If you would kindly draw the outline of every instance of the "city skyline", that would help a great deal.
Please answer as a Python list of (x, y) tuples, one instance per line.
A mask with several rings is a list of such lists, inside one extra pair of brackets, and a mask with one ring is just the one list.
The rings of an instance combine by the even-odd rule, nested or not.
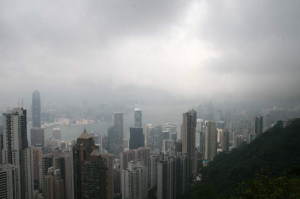
[(209, 199), (279, 198), (290, 199), (300, 198), (300, 55), (300, 1), (264, 0), (243, 1), (239, 0), (94, 0), (33, 1), (0, 0), (0, 199)]

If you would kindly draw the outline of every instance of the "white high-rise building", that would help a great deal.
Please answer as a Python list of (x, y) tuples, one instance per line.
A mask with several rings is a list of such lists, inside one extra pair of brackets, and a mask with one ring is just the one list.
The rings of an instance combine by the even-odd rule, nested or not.
[(157, 184), (157, 164), (160, 158), (160, 157), (161, 156), (157, 155), (154, 154), (150, 156), (150, 165), (149, 169), (150, 177), (150, 188), (154, 188)]
[(143, 165), (142, 163), (138, 161), (138, 162), (131, 161), (128, 165), (128, 169), (122, 170), (121, 180), (122, 194), (122, 199), (146, 199), (147, 197), (147, 179), (148, 173), (147, 175), (147, 170)]
[(22, 108), (16, 108), (4, 114), (4, 126), (3, 143), (4, 141), (3, 150), (3, 163), (13, 165), (16, 169), (16, 181), (15, 183), (17, 187), (15, 193), (18, 199), (32, 199), (33, 195), (33, 183), (32, 160), (32, 150), (28, 146), (27, 133), (27, 129), (26, 110)]
[(0, 198), (3, 199), (17, 199), (18, 195), (16, 195), (17, 191), (16, 180), (17, 182), (16, 167), (10, 164), (0, 165)]
[(157, 163), (157, 199), (176, 199), (176, 159), (173, 157), (165, 157), (165, 160), (162, 160)]

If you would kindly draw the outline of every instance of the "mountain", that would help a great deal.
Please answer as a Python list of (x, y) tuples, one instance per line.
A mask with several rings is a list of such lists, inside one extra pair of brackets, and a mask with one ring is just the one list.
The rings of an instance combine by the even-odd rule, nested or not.
[(202, 182), (195, 186), (191, 198), (202, 198), (206, 199), (213, 198), (294, 198), (300, 198), (300, 119), (295, 119), (285, 123), (280, 121), (273, 127), (255, 139), (252, 143), (244, 145), (228, 153), (220, 153), (203, 171)]

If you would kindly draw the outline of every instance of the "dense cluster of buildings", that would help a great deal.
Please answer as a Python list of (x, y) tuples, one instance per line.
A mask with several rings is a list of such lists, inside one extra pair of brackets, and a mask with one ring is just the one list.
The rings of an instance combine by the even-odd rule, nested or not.
[(60, 142), (63, 132), (58, 128), (54, 128), (52, 138), (46, 144), (41, 119), (41, 103), (39, 91), (34, 91), (32, 98), (32, 126), (30, 130), (30, 144), (27, 139), (27, 111), (23, 108), (15, 108), (3, 114), (3, 123), (0, 127), (0, 198), (7, 199), (109, 199), (117, 198), (128, 199), (146, 199), (150, 198), (165, 199), (175, 199), (189, 191), (193, 183), (200, 179), (201, 168), (214, 159), (218, 152), (227, 152), (233, 147), (237, 147), (247, 141), (251, 140), (263, 132), (263, 120), (261, 116), (255, 118), (253, 130), (249, 134), (249, 139), (241, 134), (236, 134), (221, 121), (207, 120), (198, 118), (196, 110), (191, 110), (183, 114), (179, 133), (177, 125), (169, 122), (159, 125), (143, 124), (142, 110), (134, 108), (133, 126), (129, 128), (129, 139), (127, 143), (124, 137), (124, 118), (123, 113), (113, 113), (113, 125), (107, 130), (107, 136), (99, 141), (99, 137), (84, 130), (78, 138), (71, 143)]

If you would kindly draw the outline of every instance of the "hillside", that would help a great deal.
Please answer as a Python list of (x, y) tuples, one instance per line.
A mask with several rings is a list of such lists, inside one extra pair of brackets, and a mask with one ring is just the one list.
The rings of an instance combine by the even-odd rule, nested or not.
[[(209, 164), (210, 165), (203, 170), (203, 182), (194, 189), (195, 198), (200, 198), (205, 193), (211, 194), (211, 198), (231, 198), (239, 192), (254, 191), (259, 192), (260, 188), (263, 190), (271, 190), (273, 186), (275, 191), (281, 189), (280, 185), (285, 186), (291, 184), (289, 187), (300, 187), (300, 168), (300, 119), (296, 119), (288, 123), (287, 127), (283, 127), (283, 123), (279, 122), (272, 128), (267, 131), (248, 145), (244, 145), (239, 148), (234, 150), (229, 153), (222, 153), (217, 156), (214, 161)], [(241, 198), (249, 198), (247, 197), (238, 197)], [(286, 187), (282, 187), (283, 191)], [(265, 199), (269, 197), (261, 197)], [(293, 192), (293, 190), (288, 192)]]

